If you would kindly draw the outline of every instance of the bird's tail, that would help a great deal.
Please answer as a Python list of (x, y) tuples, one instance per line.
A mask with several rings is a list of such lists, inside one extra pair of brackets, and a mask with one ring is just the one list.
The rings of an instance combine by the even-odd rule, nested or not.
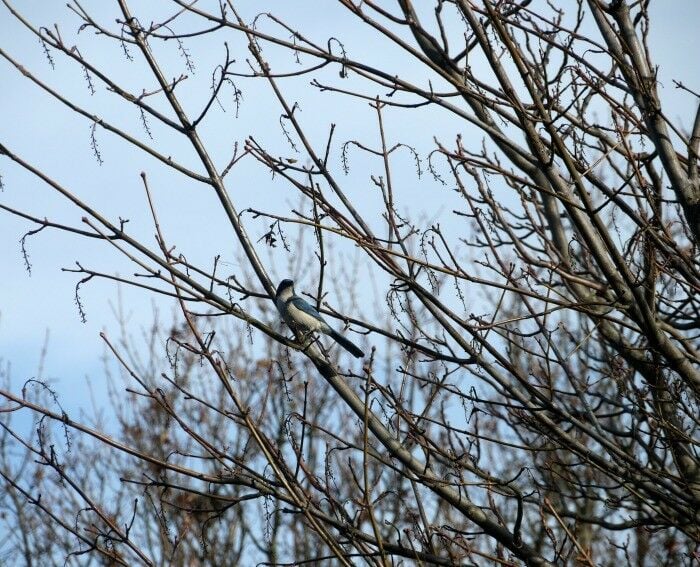
[(332, 329), (329, 334), (337, 343), (353, 355), (354, 357), (359, 358), (364, 357), (364, 352), (352, 342), (336, 331)]

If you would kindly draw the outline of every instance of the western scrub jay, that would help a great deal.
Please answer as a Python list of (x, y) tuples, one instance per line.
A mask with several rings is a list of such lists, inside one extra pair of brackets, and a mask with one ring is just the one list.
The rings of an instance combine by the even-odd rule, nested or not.
[(275, 297), (275, 304), (287, 325), (304, 333), (319, 332), (328, 335), (355, 357), (359, 358), (364, 356), (364, 352), (348, 339), (333, 329), (313, 306), (303, 299), (295, 294), (293, 281), (285, 278), (278, 286)]

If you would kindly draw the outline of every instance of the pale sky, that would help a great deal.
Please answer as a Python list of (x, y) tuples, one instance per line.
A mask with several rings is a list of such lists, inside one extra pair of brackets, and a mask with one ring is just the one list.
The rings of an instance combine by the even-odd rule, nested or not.
[[(128, 230), (155, 245), (139, 173), (147, 172), (167, 236), (191, 259), (206, 267), (216, 254), (222, 254), (228, 273), (236, 270), (234, 238), (210, 189), (167, 171), (165, 167), (98, 128), (96, 134), (104, 164), (97, 164), (90, 147), (90, 121), (75, 115), (36, 87), (6, 62), (0, 59), (0, 141), (115, 220), (129, 217)], [(49, 229), (26, 240), (32, 266), (31, 278), (25, 269), (18, 241), (33, 225), (0, 211), (0, 358), (11, 365), (12, 388), (16, 391), (26, 379), (34, 376), (47, 329), (51, 333), (43, 377), (52, 377), (67, 409), (83, 405), (86, 374), (99, 384), (103, 346), (98, 333), (105, 329), (112, 337), (118, 333), (112, 308), (118, 295), (114, 283), (93, 280), (80, 293), (88, 318), (83, 325), (73, 300), (77, 275), (60, 272), (79, 260), (84, 266), (112, 273), (131, 274), (135, 268), (103, 242), (90, 242)], [(689, 127), (698, 101), (674, 88), (673, 79), (679, 80), (700, 93), (700, 68), (695, 61), (700, 45), (696, 26), (700, 20), (700, 3), (694, 0), (654, 3), (651, 47), (669, 116)], [(56, 70), (51, 69), (38, 40), (19, 25), (4, 7), (0, 7), (0, 48), (65, 95), (146, 141), (137, 110), (120, 102), (96, 80), (97, 94), (91, 95), (79, 68), (55, 53)], [(215, 108), (201, 133), (218, 164), (227, 163), (235, 140), (241, 143), (249, 134), (282, 155), (291, 154), (278, 126), (280, 111), (264, 81), (241, 83), (244, 98), (238, 119), (229, 103), (226, 114)], [(341, 38), (352, 58), (381, 56), (384, 64), (410, 76), (418, 71), (375, 34), (371, 34), (333, 2), (269, 2), (272, 12), (295, 23), (312, 38), (321, 41), (329, 34)], [(321, 146), (331, 122), (337, 122), (336, 140), (358, 139), (376, 146), (376, 121), (367, 104), (315, 91), (305, 78), (283, 83), (291, 100), (301, 99), (301, 118), (314, 140)], [(76, 37), (77, 19), (61, 2), (27, 1), (14, 3), (36, 25), (49, 26), (58, 21), (66, 43), (77, 42), (82, 54), (115, 74), (118, 80), (135, 92), (154, 83), (137, 51), (132, 50), (135, 61), (127, 64), (118, 46), (86, 31)], [(79, 226), (82, 213), (0, 156), (0, 172), (5, 187), (0, 202), (43, 218)], [(467, 126), (440, 112), (404, 113), (390, 110), (385, 117), (390, 140), (411, 143), (424, 157), (433, 147), (433, 134), (450, 143), (457, 133), (470, 134)], [(228, 187), (237, 210), (275, 206), (282, 213), (298, 203), (290, 189), (250, 162), (228, 178)], [(438, 190), (428, 174), (417, 180), (410, 155), (396, 156), (404, 206), (413, 214), (439, 220), (441, 211), (450, 210), (448, 191), (426, 194)], [(197, 68), (178, 91), (193, 116), (209, 90), (211, 69), (224, 53), (220, 34), (212, 38), (186, 42)], [(153, 301), (168, 320), (172, 303), (123, 286), (120, 295), (134, 331), (151, 323)], [(350, 154), (351, 173), (346, 180), (350, 195), (369, 211), (376, 201), (367, 176), (380, 168), (353, 150)], [(191, 148), (151, 121), (157, 148), (200, 171)], [(171, 77), (187, 71), (174, 43), (156, 52)], [(111, 2), (92, 0), (82, 4), (101, 21), (113, 22), (116, 14)], [(229, 37), (232, 56), (240, 61), (250, 56), (239, 38)], [(259, 238), (270, 222), (248, 220), (251, 239)], [(280, 249), (275, 254), (279, 277), (285, 276), (288, 259)], [(298, 69), (290, 54), (272, 59), (283, 69)], [(253, 15), (264, 3), (239, 2), (245, 14)], [(338, 84), (338, 68), (328, 68), (323, 77)], [(163, 2), (133, 3), (136, 8), (160, 6)], [(342, 252), (350, 260), (354, 251), (349, 247)], [(263, 243), (258, 244), (262, 257), (268, 257)], [(142, 21), (149, 21), (150, 14), (137, 13)], [(332, 157), (339, 164), (339, 150)]]

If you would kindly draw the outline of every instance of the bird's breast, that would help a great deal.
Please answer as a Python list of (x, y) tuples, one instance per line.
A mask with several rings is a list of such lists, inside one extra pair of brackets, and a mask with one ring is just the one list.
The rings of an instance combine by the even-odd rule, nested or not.
[(320, 330), (323, 323), (311, 315), (291, 304), (288, 304), (287, 309), (288, 315), (297, 326), (304, 330), (312, 331), (316, 331)]

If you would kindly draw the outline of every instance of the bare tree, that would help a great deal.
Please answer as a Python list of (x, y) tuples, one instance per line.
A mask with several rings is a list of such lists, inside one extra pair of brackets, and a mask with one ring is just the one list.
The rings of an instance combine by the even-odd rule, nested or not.
[[(662, 104), (649, 35), (654, 24), (647, 1), (583, 0), (558, 8), (550, 3), (457, 0), (428, 3), (338, 0), (342, 13), (326, 30), (299, 17), (252, 13), (246, 2), (163, 2), (151, 23), (121, 0), (117, 22), (102, 21), (78, 1), (67, 4), (81, 27), (149, 73), (149, 83), (130, 90), (115, 67), (101, 65), (58, 27), (32, 21), (7, 0), (5, 15), (36, 35), (51, 61), (60, 56), (83, 70), (90, 89), (106, 89), (125, 112), (138, 111), (143, 131), (133, 131), (78, 102), (0, 47), (0, 56), (40, 89), (91, 123), (93, 153), (102, 160), (95, 134), (103, 130), (216, 196), (241, 258), (236, 270), (219, 263), (223, 245), (213, 242), (209, 267), (177, 253), (178, 235), (168, 234), (146, 173), (141, 176), (155, 241), (102, 211), (97, 193), (90, 202), (0, 141), (3, 168), (20, 168), (79, 209), (84, 225), (62, 223), (0, 202), (0, 208), (33, 224), (31, 231), (53, 229), (96, 240), (131, 260), (139, 274), (126, 278), (78, 264), (76, 296), (81, 315), (80, 287), (102, 278), (172, 298), (180, 312), (171, 329), (154, 328), (145, 355), (126, 329), (119, 344), (104, 336), (110, 359), (122, 368), (111, 393), (119, 428), (65, 414), (43, 385), (30, 381), (20, 393), (4, 388), (3, 469), (6, 514), (23, 527), (5, 545), (30, 565), (43, 553), (76, 564), (262, 564), (577, 565), (692, 565), (700, 556), (699, 320), (700, 114), (675, 124)], [(330, 345), (287, 333), (274, 309), (271, 270), (285, 261), (324, 316), (359, 333), (368, 357), (356, 363)], [(251, 131), (225, 161), (205, 136), (207, 124), (242, 102), (280, 119), (278, 141)], [(247, 168), (272, 174), (266, 208), (244, 208), (232, 177)], [(349, 26), (383, 48), (356, 57), (344, 34)], [(191, 51), (203, 42), (223, 55), (207, 76)], [(150, 136), (155, 127), (188, 146), (180, 159)], [(174, 77), (162, 64), (168, 49), (177, 49), (188, 72)], [(374, 125), (375, 137), (340, 138), (355, 120)], [(330, 119), (304, 102), (319, 93), (333, 99)], [(446, 138), (424, 128), (437, 116), (449, 118), (452, 129)], [(12, 425), (13, 413), (36, 415), (32, 431)], [(444, 205), (439, 220), (421, 212), (427, 201)], [(193, 103), (192, 80), (209, 93)], [(679, 80), (677, 84), (696, 105), (698, 94)], [(276, 106), (274, 113), (261, 99), (261, 84)]]

